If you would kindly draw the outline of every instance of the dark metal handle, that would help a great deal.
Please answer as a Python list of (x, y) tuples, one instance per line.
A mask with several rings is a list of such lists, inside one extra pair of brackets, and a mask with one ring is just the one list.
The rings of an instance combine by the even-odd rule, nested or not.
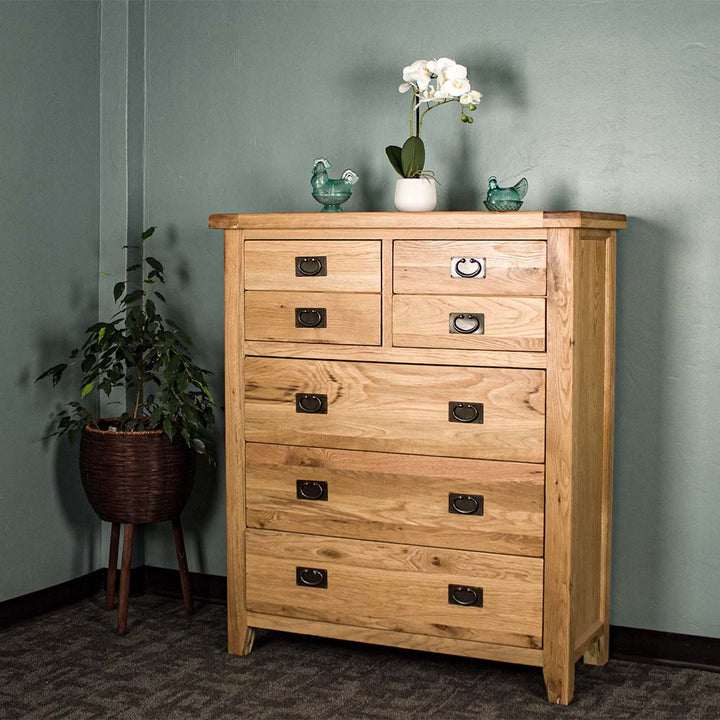
[(327, 414), (327, 394), (314, 394), (296, 393), (296, 412), (300, 413), (315, 414)]
[[(468, 258), (462, 257), (463, 258), (453, 259), (454, 262), (451, 273), (461, 278), (472, 278), (480, 276), (484, 270), (484, 265), (482, 261), (473, 257)], [(475, 269), (469, 272), (464, 272), (460, 269), (460, 265), (464, 265), (466, 262), (477, 266)]]
[(449, 416), (448, 418), (450, 422), (469, 423), (484, 423), (484, 408), (483, 403), (449, 402)]
[(448, 587), (448, 600), (449, 604), (464, 606), (470, 606), (483, 607), (483, 587), (478, 587), (450, 584)]
[(484, 314), (478, 313), (449, 313), (450, 326), (449, 330), (451, 334), (471, 334), (475, 333), (484, 334)]
[(472, 495), (453, 493), (449, 493), (449, 498), (448, 509), (449, 513), (468, 515), (484, 515), (484, 497), (481, 495)]
[(327, 588), (327, 570), (318, 568), (302, 567), (296, 567), (296, 584), (300, 586), (316, 588)]
[(295, 327), (303, 327), (308, 328), (323, 327), (327, 327), (326, 308), (295, 308)]
[(297, 256), (295, 259), (295, 275), (299, 277), (327, 276), (327, 267), (326, 256)]
[(297, 499), (315, 501), (321, 500), (326, 501), (328, 500), (327, 482), (323, 481), (318, 481), (296, 480), (296, 495)]

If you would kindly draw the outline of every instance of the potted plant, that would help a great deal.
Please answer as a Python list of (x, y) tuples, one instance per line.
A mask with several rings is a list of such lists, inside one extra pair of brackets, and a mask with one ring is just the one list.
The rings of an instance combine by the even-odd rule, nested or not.
[[(79, 399), (70, 402), (56, 414), (53, 435), (67, 435), (71, 442), (81, 435), (80, 460), (81, 479), (90, 503), (101, 519), (115, 523), (142, 523), (176, 519), (188, 498), (192, 485), (197, 453), (206, 454), (212, 461), (207, 436), (214, 423), (213, 399), (206, 382), (209, 371), (198, 367), (190, 357), (191, 340), (173, 320), (163, 318), (157, 307), (167, 302), (157, 286), (165, 283), (165, 268), (155, 257), (147, 256), (143, 263), (129, 266), (128, 273), (144, 268), (141, 285), (137, 287), (126, 281), (116, 282), (113, 292), (117, 310), (109, 320), (95, 323), (85, 330), (85, 344), (71, 352), (69, 361), (52, 366), (36, 379), (51, 378), (54, 385), (59, 384), (70, 364), (79, 364), (82, 372)], [(99, 418), (94, 412), (101, 394), (109, 397), (117, 389), (124, 390), (129, 407), (115, 418)], [(152, 226), (141, 235), (143, 243), (154, 233)]]
[(469, 113), (475, 110), (482, 97), (481, 93), (472, 89), (467, 76), (467, 68), (446, 57), (431, 61), (417, 60), (403, 69), (403, 83), (398, 87), (401, 94), (412, 90), (409, 116), (410, 136), (402, 146), (386, 146), (386, 154), (392, 166), (400, 176), (395, 186), (395, 204), (397, 209), (403, 211), (424, 211), (433, 210), (436, 204), (436, 193), (434, 173), (424, 169), (425, 159), (425, 147), (421, 137), (422, 125), (425, 115), (435, 108), (452, 103), (458, 103), (460, 107), (460, 118), (463, 123), (472, 124), (473, 120)]

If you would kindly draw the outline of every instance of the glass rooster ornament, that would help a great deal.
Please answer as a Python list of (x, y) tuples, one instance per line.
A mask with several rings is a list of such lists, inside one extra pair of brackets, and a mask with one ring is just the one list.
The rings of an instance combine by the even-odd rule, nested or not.
[(523, 200), (528, 190), (528, 182), (526, 178), (522, 178), (514, 186), (507, 188), (500, 188), (497, 182), (497, 178), (494, 176), (489, 178), (489, 185), (486, 199), (484, 202), (485, 207), (491, 211), (514, 211), (519, 210), (523, 203)]
[(346, 168), (339, 179), (332, 179), (328, 177), (327, 170), (332, 167), (330, 161), (322, 157), (315, 160), (311, 180), (312, 194), (313, 198), (323, 205), (321, 212), (342, 212), (340, 205), (350, 198), (353, 185), (358, 181), (359, 177), (353, 170)]

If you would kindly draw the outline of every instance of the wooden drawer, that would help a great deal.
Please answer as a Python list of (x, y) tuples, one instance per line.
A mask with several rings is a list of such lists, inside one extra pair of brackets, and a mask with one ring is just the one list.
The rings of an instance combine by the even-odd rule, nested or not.
[[(468, 349), (528, 351), (545, 351), (545, 298), (486, 297), (418, 295), (395, 295), (393, 299), (393, 345), (401, 347), (449, 348)], [(460, 331), (471, 331), (477, 326), (477, 331), (465, 333)]]
[[(542, 603), (543, 559), (333, 538), (260, 530), (248, 530), (246, 551), (247, 607), (253, 612), (422, 634), (537, 648), (542, 644)], [(450, 604), (449, 599), (451, 586), (482, 588), (482, 606)], [(299, 567), (325, 571), (326, 587), (299, 586)], [(303, 576), (312, 579), (320, 576), (308, 572)]]
[[(542, 465), (406, 455), (248, 443), (246, 447), (246, 519), (251, 527), (392, 542), (415, 544), (539, 557), (543, 555), (544, 469)], [(464, 514), (456, 511), (472, 509), (477, 504), (476, 514)], [(457, 495), (475, 497), (474, 501), (458, 499)]]
[[(394, 241), (394, 293), (465, 295), (516, 295), (542, 296), (546, 294), (546, 241), (483, 240), (451, 241), (436, 240), (426, 241), (415, 240), (401, 241)], [(475, 277), (452, 277), (451, 272), (456, 268), (467, 275), (478, 273)], [(458, 265), (458, 260), (463, 258), (467, 260)]]
[[(365, 345), (379, 345), (381, 341), (381, 298), (380, 294), (346, 293), (249, 291), (245, 295), (245, 338), (249, 340), (261, 340)], [(305, 327), (316, 323), (318, 327)]]
[[(380, 293), (381, 289), (381, 241), (326, 240), (269, 241), (245, 241), (244, 264), (246, 290), (297, 290)], [(306, 257), (308, 261), (302, 263), (303, 271), (311, 273), (319, 270), (317, 275), (296, 275), (298, 259), (302, 262)], [(315, 262), (313, 258), (322, 263), (322, 268)]]
[[(545, 374), (542, 370), (455, 367), (247, 357), (245, 361), (245, 438), (249, 441), (295, 445), (532, 462), (544, 462)], [(451, 422), (450, 403), (462, 403), (465, 407), (454, 409), (455, 415), (473, 417), (476, 413), (466, 406), (470, 403), (479, 404), (477, 422)], [(309, 409), (318, 409), (320, 400), (307, 395), (326, 395), (326, 412), (298, 412), (298, 399)]]

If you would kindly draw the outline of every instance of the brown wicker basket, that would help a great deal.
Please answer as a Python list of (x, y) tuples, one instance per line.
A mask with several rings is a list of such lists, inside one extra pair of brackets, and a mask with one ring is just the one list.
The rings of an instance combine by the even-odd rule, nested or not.
[(179, 517), (192, 489), (197, 454), (178, 437), (171, 442), (161, 430), (133, 432), (119, 432), (107, 430), (114, 419), (105, 419), (100, 422), (101, 430), (86, 426), (82, 434), (80, 449), (80, 467), (82, 483), (91, 505), (101, 519), (106, 521), (135, 524), (166, 521)]

